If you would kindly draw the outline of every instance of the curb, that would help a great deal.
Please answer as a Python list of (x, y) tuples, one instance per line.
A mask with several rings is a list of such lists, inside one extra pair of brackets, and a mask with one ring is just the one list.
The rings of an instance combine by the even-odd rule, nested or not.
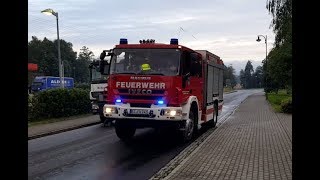
[(60, 133), (68, 131), (77, 129), (85, 127), (91, 126), (102, 123), (99, 121), (97, 122), (95, 122), (81, 125), (75, 126), (68, 128), (52, 131), (45, 133), (33, 135), (28, 137), (28, 140), (30, 140), (43, 137), (51, 135)]

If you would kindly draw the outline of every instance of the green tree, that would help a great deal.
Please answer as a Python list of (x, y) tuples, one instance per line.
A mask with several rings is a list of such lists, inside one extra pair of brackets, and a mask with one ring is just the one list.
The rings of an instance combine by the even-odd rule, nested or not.
[(266, 7), (273, 18), (271, 24), (275, 33), (275, 46), (268, 55), (267, 64), (265, 60), (263, 63), (263, 68), (268, 88), (266, 91), (273, 90), (277, 91), (280, 88), (286, 88), (290, 90), (292, 86), (292, 0), (267, 0), (267, 5)]
[(28, 43), (28, 62), (31, 63), (38, 63), (39, 59), (40, 55), (41, 57), (42, 51), (42, 44), (41, 46), (42, 41), (37, 38), (36, 36), (32, 36), (32, 40), (29, 42)]
[(74, 67), (75, 67), (75, 76), (76, 82), (81, 83), (89, 83), (89, 78), (90, 74), (88, 67), (90, 63), (91, 62), (92, 62), (94, 55), (92, 51), (90, 51), (88, 47), (84, 46), (80, 49), (80, 50), (78, 58), (76, 59)]
[(228, 85), (232, 87), (234, 87), (236, 84), (235, 70), (232, 65), (231, 63), (228, 67), (225, 67), (224, 76), (224, 85)]
[(274, 47), (270, 52), (268, 56), (268, 62), (267, 67), (268, 65), (268, 72), (267, 70), (268, 75), (268, 79), (270, 82), (270, 88), (277, 90), (277, 89), (282, 88), (287, 88), (291, 89), (292, 85), (292, 47), (290, 43), (285, 43), (277, 47)]
[(228, 68), (225, 64), (224, 66), (223, 77), (223, 86), (225, 87), (226, 86), (228, 82), (227, 81), (229, 80), (228, 73)]
[(288, 42), (292, 43), (292, 0), (267, 0), (267, 4), (266, 7), (273, 18), (271, 25), (272, 26), (276, 36), (275, 37), (275, 45), (278, 46), (284, 43), (284, 42)]
[(244, 87), (247, 88), (251, 88), (253, 87), (252, 76), (253, 72), (254, 72), (253, 68), (252, 63), (249, 59), (245, 67), (244, 74), (245, 81), (244, 85), (245, 83)]
[[(57, 58), (55, 54), (53, 42), (45, 38), (41, 41), (37, 37), (33, 36), (31, 41), (28, 44), (28, 62), (38, 64), (39, 69), (39, 73), (46, 75), (56, 76), (58, 75), (58, 63)], [(57, 66), (54, 66), (55, 63)]]
[(240, 84), (244, 89), (245, 87), (245, 73), (243, 69), (241, 69), (240, 72)]
[[(73, 69), (75, 61), (77, 57), (77, 52), (73, 51), (73, 44), (64, 40), (60, 39), (61, 58), (62, 62), (63, 60), (64, 70), (64, 76), (67, 77), (73, 77)], [(55, 40), (54, 43), (54, 48), (57, 49), (57, 40)]]
[[(40, 40), (35, 36), (33, 36), (31, 41), (29, 42), (28, 43), (28, 62), (38, 64), (39, 69), (39, 73), (43, 75), (50, 76), (59, 76), (58, 56), (57, 41), (55, 40), (54, 42), (49, 40), (45, 37), (42, 41)], [(69, 76), (71, 75), (70, 68), (69, 69), (70, 65), (71, 64), (75, 61), (77, 53), (73, 51), (72, 46), (72, 44), (63, 40), (60, 40), (61, 60), (64, 62), (65, 76)]]
[(255, 80), (254, 85), (256, 88), (260, 88), (264, 86), (264, 82), (263, 79), (264, 75), (263, 74), (263, 70), (262, 66), (257, 66), (255, 70), (254, 75)]
[(237, 83), (235, 74), (235, 70), (231, 64), (228, 68), (230, 77), (230, 82), (232, 87), (236, 86)]
[[(57, 47), (57, 40), (51, 41), (45, 37), (42, 41), (35, 36), (33, 36), (31, 41), (28, 44), (28, 63), (34, 63), (38, 64), (39, 70), (39, 74), (47, 76), (59, 76), (58, 56)], [(80, 50), (79, 56), (77, 58), (77, 52), (74, 51), (72, 43), (64, 40), (60, 39), (60, 43), (61, 59), (64, 65), (64, 73), (65, 77), (75, 77), (75, 82), (80, 83), (89, 83), (89, 71), (88, 67), (94, 56), (93, 52), (88, 49), (90, 48), (83, 46)]]

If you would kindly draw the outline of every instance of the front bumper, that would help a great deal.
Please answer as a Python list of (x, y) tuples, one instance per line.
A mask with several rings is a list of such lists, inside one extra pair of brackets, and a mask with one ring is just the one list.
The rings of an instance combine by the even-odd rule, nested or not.
[(103, 111), (103, 107), (105, 104), (105, 102), (91, 102), (91, 107), (93, 115), (94, 114), (100, 114), (101, 113), (102, 115)]
[[(157, 105), (153, 105), (149, 108), (135, 107), (131, 107), (130, 104), (117, 104), (115, 105), (105, 104), (103, 108), (103, 113), (106, 118), (119, 119), (125, 119), (140, 120), (142, 119), (147, 120), (170, 121), (181, 121), (185, 119), (186, 119), (181, 107), (169, 107)], [(144, 112), (140, 114), (135, 112), (140, 112)], [(177, 113), (173, 113), (174, 110)]]

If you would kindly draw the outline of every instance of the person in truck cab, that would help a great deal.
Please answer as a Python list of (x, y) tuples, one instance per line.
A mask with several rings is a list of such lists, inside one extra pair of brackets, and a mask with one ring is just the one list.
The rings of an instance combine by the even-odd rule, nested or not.
[(163, 69), (163, 72), (166, 74), (172, 75), (176, 75), (177, 73), (177, 66), (176, 66), (171, 62), (169, 61), (165, 66)]
[(141, 66), (141, 72), (144, 74), (146, 74), (152, 72), (154, 71), (151, 69), (150, 63), (150, 59), (147, 57), (145, 57), (144, 61), (141, 65), (140, 68)]
[(149, 64), (147, 63), (145, 63), (141, 65), (141, 71), (144, 72), (150, 72), (151, 70), (151, 68)]

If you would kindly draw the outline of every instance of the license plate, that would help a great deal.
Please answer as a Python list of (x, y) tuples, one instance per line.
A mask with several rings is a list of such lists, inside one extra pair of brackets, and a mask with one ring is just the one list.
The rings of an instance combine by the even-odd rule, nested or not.
[(140, 109), (130, 109), (130, 114), (137, 114), (142, 115), (140, 114), (144, 115), (149, 113), (149, 111), (148, 110)]

